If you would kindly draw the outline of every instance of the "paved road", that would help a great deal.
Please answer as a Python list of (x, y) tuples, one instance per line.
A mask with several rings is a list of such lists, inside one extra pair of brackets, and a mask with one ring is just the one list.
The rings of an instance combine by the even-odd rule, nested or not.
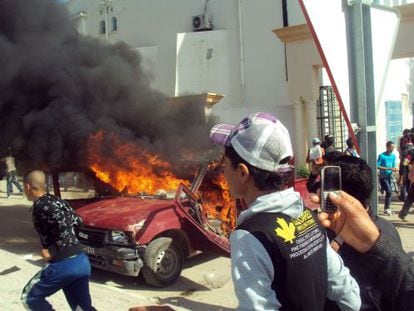
[[(166, 304), (178, 310), (233, 310), (237, 305), (230, 276), (230, 263), (228, 258), (216, 257), (210, 255), (202, 254), (188, 261), (178, 282), (172, 286), (164, 289), (154, 289), (147, 286), (141, 281), (136, 278), (125, 277), (94, 269), (91, 284), (91, 293), (97, 310), (127, 310), (131, 307), (143, 305)], [(3, 310), (23, 310), (19, 300), (21, 289), (42, 264), (42, 259), (38, 256), (39, 244), (37, 236), (32, 225), (30, 213), (30, 202), (26, 201), (21, 195), (16, 195), (10, 199), (5, 198), (4, 188), (0, 180), (0, 300)], [(410, 213), (407, 218), (407, 223), (401, 222), (395, 214), (385, 217), (394, 224), (401, 236), (405, 250), (414, 256), (414, 214)], [(69, 310), (61, 293), (52, 297), (51, 301), (57, 310)], [(214, 288), (214, 284), (209, 283), (207, 277), (212, 273), (227, 280), (221, 288)], [(391, 208), (396, 212), (401, 209), (402, 202), (394, 201)], [(379, 211), (384, 209), (380, 202)]]
[[(176, 310), (198, 310), (202, 311), (219, 310), (227, 311), (234, 310), (237, 304), (230, 275), (230, 258), (218, 257), (206, 254), (200, 254), (187, 261), (181, 276), (175, 284), (163, 289), (155, 289), (148, 286), (138, 278), (122, 276), (99, 270), (93, 270), (90, 284), (92, 297), (94, 305), (98, 310), (128, 310), (130, 307), (161, 304), (170, 306)], [(25, 283), (42, 267), (43, 261), (38, 254), (40, 247), (37, 235), (33, 227), (31, 220), (30, 208), (31, 204), (20, 195), (16, 195), (9, 199), (5, 199), (5, 193), (0, 191), (0, 309), (11, 311), (23, 310), (20, 300), (20, 294)], [(58, 311), (70, 310), (61, 292), (48, 299)], [(222, 279), (224, 285), (216, 288), (219, 284), (211, 282), (211, 275), (216, 277), (212, 280)]]
[(411, 209), (410, 212), (406, 218), (407, 222), (402, 222), (397, 216), (402, 207), (403, 203), (398, 200), (397, 197), (394, 197), (392, 202), (391, 207), (395, 215), (389, 216), (385, 216), (383, 213), (383, 205), (381, 201), (383, 201), (380, 196), (380, 202), (378, 207), (378, 212), (379, 216), (383, 217), (393, 223), (400, 235), (404, 249), (408, 253), (414, 258), (414, 208)]

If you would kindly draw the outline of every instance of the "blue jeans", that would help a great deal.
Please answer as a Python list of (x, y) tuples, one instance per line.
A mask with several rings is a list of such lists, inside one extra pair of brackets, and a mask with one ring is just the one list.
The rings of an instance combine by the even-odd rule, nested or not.
[(91, 299), (89, 291), (89, 279), (91, 272), (91, 268), (88, 257), (83, 253), (78, 255), (68, 258), (58, 262), (47, 263), (26, 285), (23, 290), (21, 298), (22, 302), (27, 309), (35, 311), (45, 311), (54, 310), (52, 305), (45, 299), (62, 289), (69, 304), (72, 310), (75, 310), (78, 306), (84, 311), (94, 310), (91, 303)]
[(381, 187), (385, 192), (386, 196), (385, 197), (384, 209), (389, 209), (391, 201), (392, 196), (391, 177), (391, 176), (387, 177), (381, 177), (380, 179), (380, 183)]
[(13, 191), (13, 184), (18, 188), (20, 192), (23, 192), (23, 188), (19, 183), (17, 179), (17, 173), (16, 171), (12, 171), (7, 173), (7, 196), (11, 196), (10, 195)]

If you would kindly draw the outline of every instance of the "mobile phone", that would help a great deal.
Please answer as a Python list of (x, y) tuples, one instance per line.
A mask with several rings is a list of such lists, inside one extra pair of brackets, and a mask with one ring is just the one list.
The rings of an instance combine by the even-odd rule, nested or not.
[(321, 206), (321, 210), (325, 212), (331, 213), (336, 212), (337, 208), (331, 201), (328, 196), (329, 192), (337, 192), (341, 190), (341, 168), (338, 166), (324, 166), (321, 171), (321, 192), (320, 196)]

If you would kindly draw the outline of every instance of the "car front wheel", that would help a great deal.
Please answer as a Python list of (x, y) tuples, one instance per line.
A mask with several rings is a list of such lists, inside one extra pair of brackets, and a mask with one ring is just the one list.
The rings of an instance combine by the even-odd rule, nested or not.
[(183, 253), (180, 247), (174, 242), (172, 238), (165, 237), (154, 239), (147, 247), (144, 254), (144, 264), (142, 271), (146, 283), (158, 287), (163, 287), (172, 284), (181, 274), (183, 262)]

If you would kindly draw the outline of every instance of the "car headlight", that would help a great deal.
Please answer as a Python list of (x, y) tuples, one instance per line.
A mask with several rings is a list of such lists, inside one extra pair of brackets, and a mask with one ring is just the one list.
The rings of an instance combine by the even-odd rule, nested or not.
[(113, 243), (127, 245), (125, 244), (129, 244), (128, 234), (120, 230), (112, 230), (110, 236), (111, 242)]

